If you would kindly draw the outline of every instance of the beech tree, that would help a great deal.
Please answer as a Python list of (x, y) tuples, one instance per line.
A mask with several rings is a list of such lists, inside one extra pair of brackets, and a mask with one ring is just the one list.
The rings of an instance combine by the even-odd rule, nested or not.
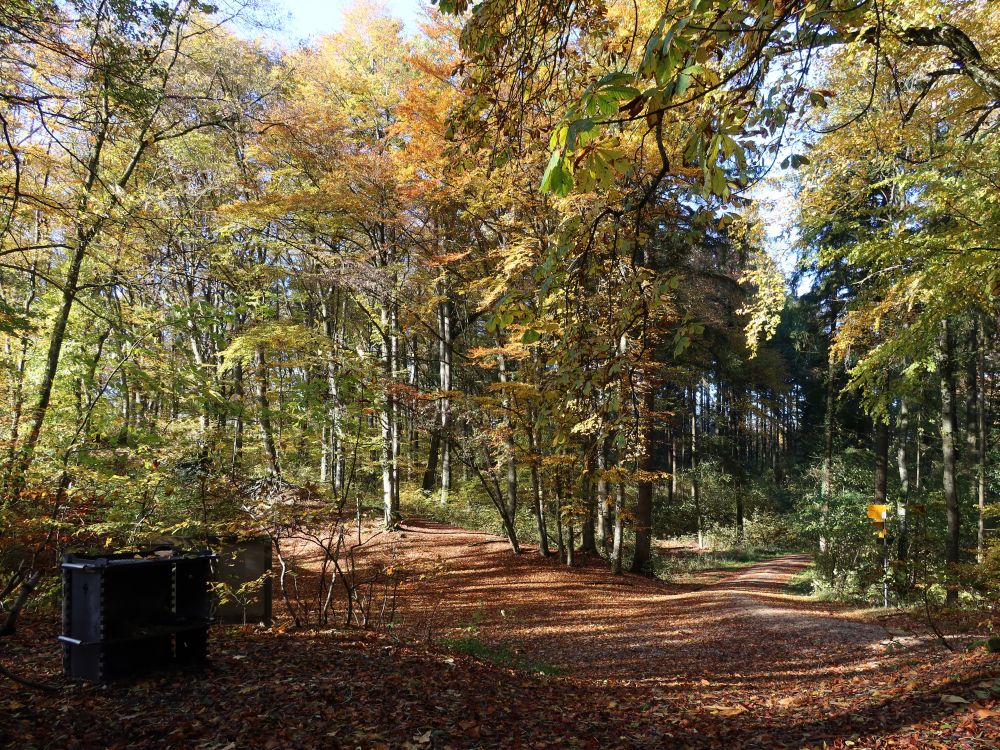
[[(0, 383), (10, 418), (3, 421), (1, 526), (3, 570), (35, 571), (73, 540), (128, 548), (147, 534), (195, 529), (207, 533), (262, 516), (250, 497), (301, 492), (335, 529), (370, 514), (393, 530), (410, 514), (474, 521), (505, 536), (512, 555), (529, 549), (571, 565), (600, 556), (612, 572), (656, 573), (658, 537), (683, 534), (700, 548), (806, 539), (818, 549), (818, 575), (867, 597), (869, 561), (879, 552), (862, 510), (869, 501), (890, 506), (898, 597), (932, 589), (954, 601), (966, 586), (961, 565), (990, 557), (997, 255), (996, 35), (998, 11), (990, 4), (801, 2), (441, 2), (411, 35), (383, 9), (358, 5), (340, 31), (294, 50), (269, 49), (234, 36), (219, 13), (203, 4), (50, 3), (19, 1), (0, 9)], [(768, 210), (758, 188), (778, 171), (795, 203)], [(796, 234), (788, 243), (769, 232), (775, 213), (788, 213)], [(792, 243), (801, 257), (787, 279), (777, 251)], [(7, 597), (29, 579), (10, 572)]]

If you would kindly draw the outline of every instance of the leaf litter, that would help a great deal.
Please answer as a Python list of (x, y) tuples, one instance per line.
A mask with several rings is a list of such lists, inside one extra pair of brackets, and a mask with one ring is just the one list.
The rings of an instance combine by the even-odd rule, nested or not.
[[(4, 660), (30, 678), (56, 681), (60, 691), (44, 695), (0, 682), (0, 745), (12, 748), (193, 748), (197, 750), (304, 748), (903, 748), (1000, 748), (1000, 662), (982, 649), (950, 653), (929, 639), (916, 639), (899, 649), (885, 628), (846, 608), (789, 594), (786, 583), (809, 562), (802, 556), (785, 556), (726, 574), (674, 585), (635, 576), (610, 577), (602, 560), (586, 558), (574, 569), (528, 551), (516, 558), (494, 536), (413, 520), (398, 533), (387, 534), (366, 553), (367, 564), (429, 569), (433, 574), (410, 577), (400, 588), (397, 623), (388, 633), (345, 629), (295, 630), (280, 619), (274, 627), (216, 627), (212, 633), (212, 662), (204, 672), (174, 672), (107, 686), (73, 683), (61, 679), (55, 618), (24, 619), (19, 635), (5, 643)], [(484, 654), (516, 654), (515, 667), (448, 649), (446, 644), (459, 634), (488, 646)]]

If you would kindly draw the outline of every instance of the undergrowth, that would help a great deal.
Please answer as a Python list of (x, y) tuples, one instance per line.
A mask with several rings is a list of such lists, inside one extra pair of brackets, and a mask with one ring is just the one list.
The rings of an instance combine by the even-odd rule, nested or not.
[(815, 569), (812, 564), (809, 567), (793, 575), (787, 584), (787, 588), (790, 593), (803, 596), (813, 596), (817, 593), (815, 577)]

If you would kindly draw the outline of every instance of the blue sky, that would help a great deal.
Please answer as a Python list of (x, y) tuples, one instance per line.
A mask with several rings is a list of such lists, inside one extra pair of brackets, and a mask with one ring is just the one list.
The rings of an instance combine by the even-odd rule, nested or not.
[[(340, 28), (344, 9), (354, 4), (354, 0), (271, 0), (271, 4), (275, 11), (274, 18), (283, 28), (282, 32), (266, 34), (284, 43), (294, 45), (315, 36), (335, 31)], [(411, 31), (415, 28), (415, 22), (420, 12), (421, 0), (385, 0), (380, 4), (388, 9), (391, 14), (401, 19)]]

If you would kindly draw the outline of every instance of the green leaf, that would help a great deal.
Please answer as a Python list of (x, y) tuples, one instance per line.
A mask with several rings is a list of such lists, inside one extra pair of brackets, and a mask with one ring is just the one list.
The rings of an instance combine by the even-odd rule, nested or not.
[(566, 169), (564, 157), (560, 151), (554, 151), (551, 156), (542, 178), (541, 187), (542, 192), (550, 192), (562, 197), (566, 196), (571, 190), (573, 183), (572, 174)]
[(567, 131), (565, 144), (568, 151), (572, 151), (576, 146), (577, 138), (582, 134), (587, 133), (593, 129), (595, 124), (593, 120), (589, 117), (573, 121), (569, 126)]
[(674, 94), (678, 97), (683, 96), (689, 87), (691, 81), (691, 77), (688, 73), (682, 72), (677, 77), (675, 84)]

